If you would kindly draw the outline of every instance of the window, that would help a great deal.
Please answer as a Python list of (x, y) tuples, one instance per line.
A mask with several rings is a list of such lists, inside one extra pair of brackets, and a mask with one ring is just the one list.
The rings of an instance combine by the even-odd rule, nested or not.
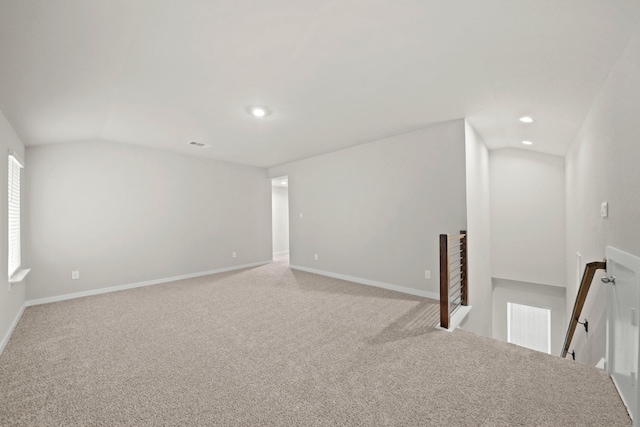
[(10, 152), (8, 158), (8, 275), (10, 279), (20, 268), (21, 264), (21, 249), (20, 204), (20, 175), (23, 164), (15, 153)]
[(551, 310), (537, 307), (507, 302), (507, 341), (524, 347), (551, 354)]

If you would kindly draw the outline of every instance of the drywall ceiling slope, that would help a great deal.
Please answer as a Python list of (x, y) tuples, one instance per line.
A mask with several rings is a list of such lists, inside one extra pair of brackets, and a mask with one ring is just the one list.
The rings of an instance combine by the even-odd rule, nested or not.
[[(640, 15), (637, 0), (597, 1), (506, 0), (408, 1), (344, 1), (302, 2), (294, 0), (253, 1), (249, 2), (189, 0), (30, 1), (0, 0), (0, 106), (27, 146), (83, 140), (108, 140), (194, 154), (243, 164), (267, 167), (421, 128), (431, 123), (466, 117), (490, 148), (517, 147), (523, 138), (535, 141), (534, 150), (563, 156), (609, 72), (623, 50)], [(261, 121), (245, 113), (248, 106), (257, 104), (267, 105), (273, 113)], [(536, 122), (526, 127), (516, 120), (524, 114), (535, 116)], [(186, 145), (192, 140), (212, 145), (201, 150)]]

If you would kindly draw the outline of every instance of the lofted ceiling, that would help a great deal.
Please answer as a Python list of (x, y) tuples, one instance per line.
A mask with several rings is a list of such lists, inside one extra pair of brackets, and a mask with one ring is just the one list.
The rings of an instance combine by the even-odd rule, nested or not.
[[(193, 154), (248, 165), (268, 167), (421, 128), (439, 122), (466, 117), (490, 148), (517, 147), (561, 156), (566, 153), (597, 94), (640, 20), (640, 3), (636, 0), (446, 0), (325, 0), (317, 2), (294, 0), (249, 1), (237, 0), (0, 0), (0, 108), (27, 146), (77, 141), (106, 140)], [(251, 105), (267, 106), (272, 114), (259, 119), (246, 113)], [(526, 114), (536, 121), (527, 125), (517, 121)], [(190, 140), (208, 145), (205, 149), (187, 145)], [(523, 139), (535, 142), (527, 148), (521, 144)]]

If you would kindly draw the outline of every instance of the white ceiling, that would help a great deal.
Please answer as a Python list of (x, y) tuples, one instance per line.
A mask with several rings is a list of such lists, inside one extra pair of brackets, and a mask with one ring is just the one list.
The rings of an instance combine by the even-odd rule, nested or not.
[[(27, 146), (85, 140), (108, 140), (194, 154), (244, 164), (266, 167), (335, 150), (427, 126), (431, 123), (466, 117), (491, 148), (522, 147), (521, 139), (533, 140), (532, 150), (564, 156), (597, 94), (640, 19), (639, 0), (424, 0), (222, 1), (200, 0), (0, 0), (0, 107)], [(272, 114), (261, 120), (248, 115), (245, 108), (256, 103), (270, 107)], [(532, 115), (537, 121), (529, 126), (519, 123), (519, 116)], [(193, 140), (212, 145), (201, 149), (186, 145)]]

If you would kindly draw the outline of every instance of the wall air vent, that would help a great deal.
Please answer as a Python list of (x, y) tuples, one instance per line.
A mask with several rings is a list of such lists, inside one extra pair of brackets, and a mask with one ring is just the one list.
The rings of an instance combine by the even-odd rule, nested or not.
[(190, 144), (188, 145), (193, 146), (204, 148), (210, 147), (211, 146), (207, 144), (194, 141), (192, 141), (188, 143)]

